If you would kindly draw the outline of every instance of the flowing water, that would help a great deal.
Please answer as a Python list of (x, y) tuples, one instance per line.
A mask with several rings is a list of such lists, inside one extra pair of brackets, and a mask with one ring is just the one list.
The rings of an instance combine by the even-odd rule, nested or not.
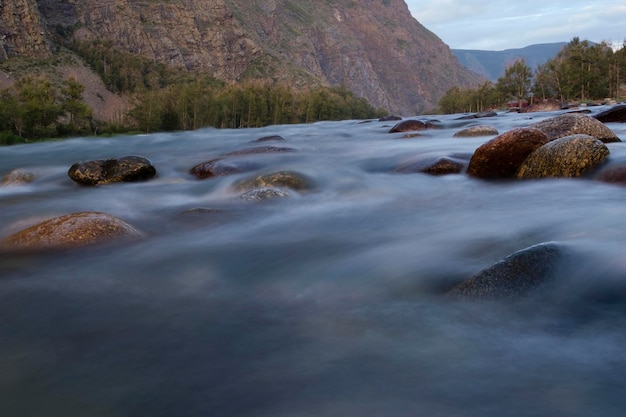
[[(203, 129), (199, 131), (110, 138), (85, 138), (0, 148), (2, 174), (21, 167), (37, 175), (33, 184), (0, 188), (0, 223), (3, 237), (45, 218), (84, 210), (111, 213), (144, 231), (143, 241), (53, 252), (0, 255), (0, 417), (270, 416), (275, 417), (366, 416), (623, 416), (626, 402), (626, 187), (584, 179), (486, 182), (463, 175), (393, 174), (398, 165), (426, 156), (454, 156), (466, 160), (487, 138), (452, 138), (461, 127), (488, 123), (503, 132), (558, 113), (519, 114), (505, 113), (489, 119), (461, 121), (450, 115), (439, 118), (444, 127), (407, 140), (388, 132), (393, 123), (345, 121), (239, 130)], [(522, 301), (457, 300), (444, 295), (449, 288), (513, 252), (543, 242), (562, 242), (580, 253), (548, 293)], [(150, 159), (159, 173), (152, 181), (86, 188), (73, 184), (66, 170), (76, 161), (119, 157), (136, 154)], [(198, 163), (259, 144), (252, 141), (266, 135), (281, 135), (292, 152), (240, 156), (259, 167), (257, 171), (199, 181), (187, 172)], [(298, 171), (313, 180), (316, 189), (262, 202), (245, 201), (232, 185), (241, 179), (278, 170)], [(608, 144), (613, 159), (626, 157), (626, 145)], [(626, 125), (608, 124), (625, 141)]]

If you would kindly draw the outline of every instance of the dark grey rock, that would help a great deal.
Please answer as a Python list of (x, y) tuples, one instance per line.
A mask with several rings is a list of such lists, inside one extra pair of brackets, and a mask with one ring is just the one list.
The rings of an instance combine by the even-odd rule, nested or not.
[(148, 159), (137, 156), (125, 156), (118, 159), (96, 160), (75, 163), (68, 171), (68, 176), (74, 181), (82, 185), (95, 185), (124, 182), (129, 182), (144, 181), (153, 178), (156, 174), (156, 169)]

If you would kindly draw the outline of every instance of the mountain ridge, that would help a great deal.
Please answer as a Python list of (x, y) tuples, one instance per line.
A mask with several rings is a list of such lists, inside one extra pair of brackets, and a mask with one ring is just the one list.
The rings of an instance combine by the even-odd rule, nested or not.
[(546, 43), (529, 45), (522, 48), (512, 48), (499, 51), (480, 50), (450, 49), (462, 65), (474, 72), (478, 73), (494, 83), (499, 77), (503, 76), (507, 66), (513, 63), (518, 59), (524, 59), (527, 65), (534, 70), (537, 66), (542, 64), (557, 55), (557, 54), (568, 42), (559, 42), (555, 43)]

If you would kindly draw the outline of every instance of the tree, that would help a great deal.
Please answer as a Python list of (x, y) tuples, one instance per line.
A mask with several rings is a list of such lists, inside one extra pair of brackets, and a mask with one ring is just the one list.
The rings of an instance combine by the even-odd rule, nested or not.
[(522, 107), (523, 100), (529, 95), (532, 79), (532, 70), (528, 67), (523, 59), (520, 59), (515, 61), (512, 65), (506, 68), (504, 76), (499, 78), (496, 85), (498, 90), (507, 96), (516, 99), (518, 102), (518, 107)]
[(68, 127), (70, 132), (80, 131), (89, 126), (89, 121), (92, 115), (92, 110), (83, 100), (84, 86), (76, 80), (72, 78), (68, 78), (63, 83), (61, 90), (60, 111), (65, 114), (68, 120)]
[(60, 106), (56, 102), (56, 91), (47, 77), (38, 77), (28, 76), (18, 80), (15, 86), (17, 93), (17, 107), (15, 113), (15, 125), (18, 136), (33, 138), (55, 136), (55, 123), (61, 112)]

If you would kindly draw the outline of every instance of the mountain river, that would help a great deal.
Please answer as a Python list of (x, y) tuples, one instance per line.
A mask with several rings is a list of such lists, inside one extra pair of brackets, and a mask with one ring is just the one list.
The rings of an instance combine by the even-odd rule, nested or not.
[[(0, 254), (0, 417), (220, 417), (423, 416), (427, 417), (624, 416), (626, 402), (626, 187), (585, 178), (514, 181), (486, 181), (459, 174), (393, 173), (397, 167), (420, 158), (448, 156), (467, 161), (477, 147), (493, 137), (455, 138), (452, 134), (470, 125), (488, 124), (503, 132), (561, 113), (502, 113), (486, 119), (458, 120), (458, 115), (436, 116), (444, 129), (422, 131), (422, 136), (403, 139), (404, 133), (388, 133), (395, 122), (350, 121), (229, 130), (212, 129), (108, 138), (81, 138), (0, 148), (0, 175), (20, 167), (36, 174), (32, 184), (0, 187), (0, 238), (50, 217), (85, 211), (109, 212), (145, 233), (144, 239), (76, 249)], [(559, 242), (577, 250), (566, 275), (541, 295), (515, 300), (459, 299), (446, 294), (450, 288), (516, 251), (544, 242)], [(136, 154), (151, 160), (158, 175), (149, 181), (86, 187), (73, 183), (66, 172), (77, 161), (114, 158)], [(307, 176), (314, 186), (308, 191), (285, 190), (286, 196), (259, 201), (245, 200), (233, 185), (243, 179), (282, 169)], [(254, 170), (199, 181), (188, 172), (195, 165), (238, 150), (267, 145), (288, 148), (292, 151), (239, 155)], [(611, 158), (626, 158), (626, 144), (610, 143)], [(255, 138), (280, 134), (286, 141), (259, 144)], [(617, 135), (626, 141), (626, 124), (608, 123)]]

